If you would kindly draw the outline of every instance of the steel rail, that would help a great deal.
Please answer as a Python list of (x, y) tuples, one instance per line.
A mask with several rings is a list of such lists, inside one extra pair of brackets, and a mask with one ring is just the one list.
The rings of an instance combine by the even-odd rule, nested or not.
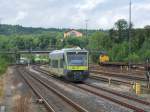
[(127, 99), (135, 101), (142, 104), (150, 106), (150, 102), (149, 102), (135, 98), (124, 94), (119, 93), (113, 90), (110, 90), (100, 87), (87, 83), (85, 83), (85, 84), (94, 88), (98, 89), (111, 93), (115, 95), (120, 96), (124, 98), (128, 98)]
[(46, 106), (50, 112), (57, 112), (52, 108), (53, 106), (49, 104), (43, 96), (34, 88), (29, 80), (25, 77), (21, 71), (17, 69), (17, 70), (22, 77), (25, 81), (31, 88), (43, 101)]
[[(127, 81), (119, 80), (114, 78), (110, 78), (111, 82), (115, 83), (113, 84), (123, 83), (127, 85), (132, 85), (132, 81)], [(90, 76), (89, 77), (89, 78), (97, 80), (102, 80), (106, 82), (109, 82), (109, 78), (104, 77), (100, 76), (97, 76), (93, 75), (95, 76), (92, 75)]]
[(91, 73), (102, 74), (108, 75), (108, 76), (121, 77), (129, 79), (133, 79), (142, 81), (146, 81), (146, 78), (138, 77), (137, 76), (125, 75), (117, 73), (104, 72), (99, 70), (90, 70)]
[[(104, 98), (119, 104), (126, 107), (131, 109), (137, 112), (144, 112), (146, 111), (142, 109), (135, 106), (131, 105), (127, 103), (122, 102), (116, 99), (112, 98), (108, 96), (102, 95), (104, 94), (97, 93), (91, 90), (78, 86), (74, 84), (72, 84), (72, 85), (82, 89), (89, 92), (99, 96), (101, 97), (105, 97)], [(36, 70), (43, 73), (48, 75), (50, 73), (47, 73), (47, 71), (41, 69), (37, 69), (33, 68)], [(138, 98), (137, 101), (138, 102), (142, 103), (145, 102), (144, 104), (147, 105), (149, 105), (149, 102), (142, 101), (140, 102)], [(123, 95), (122, 96), (123, 98)], [(135, 98), (135, 100), (136, 100), (136, 99)]]
[(73, 101), (64, 95), (54, 88), (50, 86), (40, 79), (40, 77), (38, 78), (32, 75), (30, 72), (26, 71), (28, 74), (31, 74), (29, 75), (38, 81), (50, 90), (56, 94), (69, 104), (71, 104), (77, 111), (82, 112), (87, 112), (89, 111), (85, 109), (78, 104)]
[(135, 106), (129, 104), (116, 99), (106, 95), (99, 93), (101, 92), (96, 92), (84, 87), (80, 86), (81, 85), (77, 85), (75, 86), (81, 89), (89, 92), (96, 95), (104, 98), (111, 101), (123, 106), (131, 109), (137, 112), (146, 112), (146, 111), (142, 109)]

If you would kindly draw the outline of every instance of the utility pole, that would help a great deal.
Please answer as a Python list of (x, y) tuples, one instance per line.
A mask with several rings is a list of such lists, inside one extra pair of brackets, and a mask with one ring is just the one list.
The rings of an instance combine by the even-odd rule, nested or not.
[(88, 31), (87, 33), (88, 27), (88, 21), (90, 20), (86, 19), (85, 21), (86, 31), (86, 39), (88, 36)]
[(0, 26), (1, 24), (1, 17), (0, 19)]
[(150, 88), (150, 69), (149, 64), (150, 60), (149, 57), (146, 61), (145, 67), (146, 73), (145, 72), (147, 79), (147, 88)]
[[(131, 0), (130, 0), (129, 7), (129, 55), (127, 56), (130, 56), (131, 52), (131, 8), (132, 4)], [(131, 71), (131, 61), (129, 57), (129, 71)]]
[(1, 30), (2, 18), (0, 18), (0, 30)]

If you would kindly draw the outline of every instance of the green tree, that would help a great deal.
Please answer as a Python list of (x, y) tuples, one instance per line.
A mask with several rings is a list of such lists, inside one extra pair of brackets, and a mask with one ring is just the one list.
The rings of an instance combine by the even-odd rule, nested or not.
[(145, 32), (147, 38), (150, 38), (150, 25), (146, 25), (144, 28)]
[(142, 46), (146, 38), (146, 36), (143, 30), (139, 29), (138, 29), (134, 31), (134, 35), (131, 37), (131, 41), (132, 45), (131, 43), (132, 52), (134, 52), (139, 51), (139, 50)]
[(94, 62), (98, 62), (98, 59), (100, 51), (106, 50), (110, 45), (111, 47), (111, 45), (110, 41), (107, 41), (109, 38), (107, 34), (102, 32), (97, 32), (93, 34), (89, 39), (89, 43), (88, 48), (92, 54), (91, 57)]
[(128, 56), (128, 43), (126, 42), (125, 42), (118, 44), (119, 43), (113, 44), (112, 50), (111, 48), (109, 51), (109, 55), (111, 60), (114, 61), (125, 61), (127, 56)]
[(88, 40), (84, 37), (80, 38), (76, 37), (69, 37), (63, 40), (64, 47), (71, 47), (78, 46), (82, 48), (85, 48), (88, 43)]
[(128, 24), (126, 20), (124, 19), (119, 19), (115, 24), (115, 28), (118, 32), (117, 36), (118, 34), (118, 40), (119, 42), (123, 40), (127, 39), (128, 35)]
[(133, 63), (137, 63), (140, 62), (140, 57), (134, 52), (128, 56), (127, 61), (130, 60), (132, 64)]

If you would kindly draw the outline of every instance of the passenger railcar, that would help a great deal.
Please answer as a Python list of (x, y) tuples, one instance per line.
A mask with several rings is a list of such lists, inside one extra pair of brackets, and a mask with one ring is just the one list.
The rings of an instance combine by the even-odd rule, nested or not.
[(67, 48), (69, 49), (56, 50), (50, 53), (49, 56), (50, 60), (50, 64), (49, 68), (51, 72), (55, 74), (56, 76), (65, 78), (66, 79), (73, 82), (79, 82), (83, 81), (87, 79), (89, 75), (88, 56), (88, 51), (84, 49), (76, 48)]

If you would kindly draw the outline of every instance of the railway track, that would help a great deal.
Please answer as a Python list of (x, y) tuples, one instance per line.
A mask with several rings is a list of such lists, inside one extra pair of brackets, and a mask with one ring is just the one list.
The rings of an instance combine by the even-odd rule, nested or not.
[[(110, 91), (101, 90), (100, 88), (98, 89), (93, 86), (90, 85), (90, 86), (86, 84), (81, 84), (76, 86), (78, 87), (89, 92), (101, 97), (102, 97), (108, 100), (116, 103), (120, 105), (128, 108), (133, 110), (137, 112), (147, 112), (145, 111), (149, 109), (149, 108), (148, 106), (144, 106), (144, 109), (142, 105), (144, 105), (140, 103), (140, 105), (139, 105), (137, 101), (132, 101), (132, 99), (128, 99), (127, 96), (125, 99), (123, 95), (121, 97), (119, 94), (115, 94), (115, 95), (109, 92)], [(139, 106), (136, 105), (138, 104)]]
[(50, 112), (55, 112), (52, 107), (47, 101), (46, 98), (43, 97), (40, 93), (41, 92), (38, 92), (32, 84), (32, 81), (30, 80), (26, 77), (25, 76), (24, 74), (23, 76), (23, 71), (21, 71), (18, 69), (17, 68), (18, 73), (22, 76), (25, 81), (31, 88), (36, 95), (41, 99), (42, 99), (42, 100), (47, 108)]
[[(81, 89), (89, 92), (96, 95), (104, 98), (111, 101), (116, 103), (125, 107), (133, 110), (137, 112), (145, 112), (149, 109), (150, 103), (137, 98), (132, 97), (127, 95), (124, 95), (120, 93), (118, 93), (115, 91), (108, 90), (103, 88), (97, 87), (95, 85), (91, 85), (91, 84), (86, 83), (84, 84), (72, 84), (72, 85)], [(46, 72), (48, 71), (44, 71), (39, 69), (34, 69), (42, 73), (49, 75), (50, 74)]]
[[(65, 96), (54, 88), (49, 85), (46, 83), (39, 77), (38, 78), (32, 74), (28, 72), (25, 71), (27, 70), (22, 71), (18, 70), (21, 75), (28, 84), (37, 95), (42, 99), (44, 103), (47, 107), (50, 112), (88, 112), (88, 111), (76, 103), (72, 101), (72, 100)], [(58, 101), (53, 101), (53, 102), (52, 104), (52, 99)]]
[[(124, 79), (120, 78), (109, 77), (105, 76), (97, 75), (93, 75), (89, 76), (90, 79), (99, 80), (105, 82), (109, 83), (107, 84), (112, 84), (116, 85), (120, 84), (118, 85), (122, 84), (128, 86), (133, 86), (134, 84), (137, 80)], [(147, 91), (147, 86), (145, 81), (143, 82), (142, 80), (142, 85), (141, 85), (143, 89), (146, 89)]]
[(129, 99), (137, 102), (142, 104), (150, 106), (150, 102), (145, 101), (140, 99), (129, 96), (128, 95), (119, 93), (113, 90), (111, 90), (98, 86), (93, 85), (88, 83), (84, 83), (87, 85), (91, 87), (105, 91), (110, 93), (116, 95)]
[[(99, 75), (98, 73), (94, 75), (93, 73), (89, 78), (96, 80), (100, 80), (105, 82), (109, 82), (110, 80), (110, 83), (117, 84), (124, 84), (128, 86), (134, 85), (133, 84), (134, 82), (135, 81), (128, 78), (126, 80), (122, 78), (116, 78), (112, 76), (112, 77), (105, 75), (107, 76)], [(46, 72), (48, 72), (47, 70)], [(143, 87), (145, 87), (144, 85)]]
[[(116, 67), (118, 66), (108, 66), (94, 65), (90, 65), (90, 69), (93, 70), (99, 70), (112, 72), (116, 72), (122, 74), (128, 74), (129, 72), (129, 71), (128, 67), (124, 66), (126, 67), (120, 66)], [(143, 76), (145, 73), (146, 72), (144, 67), (140, 68), (132, 68), (130, 69), (130, 73), (136, 76)]]
[(116, 78), (112, 78), (104, 76), (102, 76), (92, 75), (88, 77), (91, 79), (97, 80), (101, 80), (101, 81), (109, 83), (110, 81), (110, 84), (118, 84), (116, 85), (120, 84), (124, 84), (128, 86), (129, 86), (133, 85), (133, 81), (125, 80), (118, 79)]
[(138, 76), (131, 75), (118, 73), (113, 72), (109, 72), (98, 70), (90, 70), (91, 73), (99, 74), (103, 74), (107, 76), (116, 77), (124, 78), (129, 79), (137, 80), (142, 81), (146, 81), (146, 78), (141, 76), (142, 77)]
[[(143, 76), (140, 76), (130, 75), (126, 73), (120, 73), (112, 72), (108, 72), (105, 70), (106, 71), (98, 70), (90, 70), (91, 74), (92, 73), (96, 75), (93, 75), (89, 78), (98, 79), (105, 79), (102, 81), (109, 81), (107, 80), (112, 79), (110, 80), (114, 83), (118, 82), (116, 83), (122, 83), (130, 85), (135, 81), (143, 81), (144, 82), (148, 80)], [(98, 67), (99, 67), (99, 65), (95, 65)], [(111, 78), (105, 78), (107, 77), (111, 77)], [(104, 74), (106, 76), (103, 76)], [(103, 75), (101, 75), (102, 73)]]

